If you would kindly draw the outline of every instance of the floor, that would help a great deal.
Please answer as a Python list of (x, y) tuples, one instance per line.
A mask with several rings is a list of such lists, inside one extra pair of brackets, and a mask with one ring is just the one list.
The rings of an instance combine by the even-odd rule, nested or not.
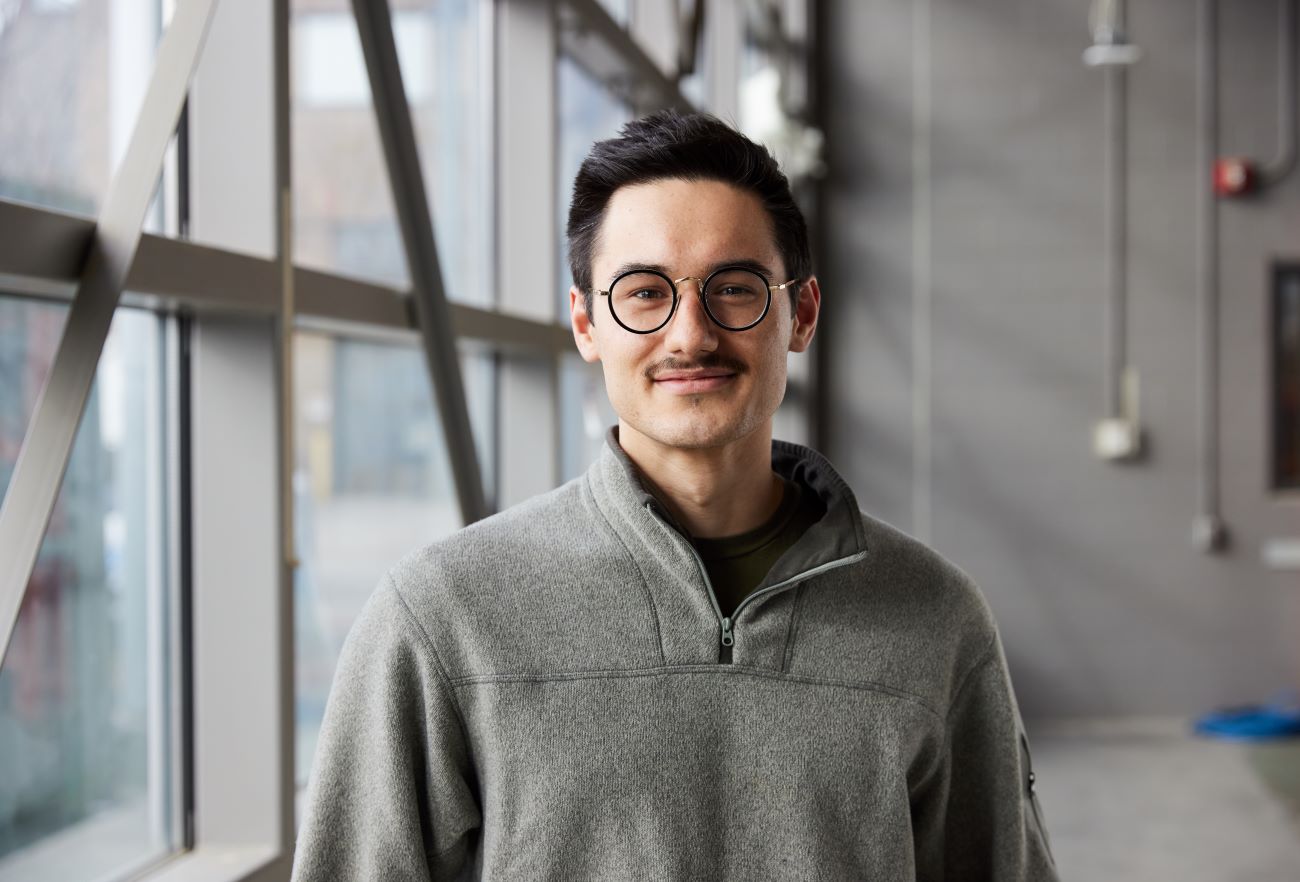
[(1300, 882), (1300, 739), (1247, 743), (1204, 738), (1190, 734), (1184, 721), (1133, 720), (1028, 725), (1040, 804), (1062, 882), (1147, 882), (1172, 879), (1188, 882)]

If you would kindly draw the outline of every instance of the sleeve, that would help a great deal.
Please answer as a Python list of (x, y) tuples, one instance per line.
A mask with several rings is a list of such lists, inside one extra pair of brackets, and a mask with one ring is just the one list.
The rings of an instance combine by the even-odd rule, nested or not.
[(995, 634), (992, 645), (970, 669), (959, 684), (947, 714), (945, 743), (931, 772), (913, 797), (913, 826), (918, 880), (963, 880), (967, 882), (1059, 882), (1035, 788), (1028, 743), (1014, 694), (1000, 641)]
[(324, 713), (294, 855), (292, 882), (375, 879), (432, 882), (459, 879), (466, 868), (481, 820), (474, 774), (454, 693), (431, 645), (388, 575), (368, 600), (346, 637)]

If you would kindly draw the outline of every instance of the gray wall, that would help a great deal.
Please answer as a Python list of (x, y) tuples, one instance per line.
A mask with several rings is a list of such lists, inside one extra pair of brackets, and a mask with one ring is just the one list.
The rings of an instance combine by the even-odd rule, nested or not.
[[(1300, 681), (1300, 573), (1266, 569), (1260, 548), (1269, 538), (1300, 534), (1300, 499), (1279, 497), (1268, 489), (1267, 273), (1272, 256), (1300, 258), (1300, 172), (1253, 202), (1221, 204), (1221, 478), (1223, 514), (1234, 540), (1220, 556), (1203, 555), (1189, 541), (1197, 504), (1196, 121), (1196, 4), (1187, 0), (1144, 0), (1130, 5), (1130, 34), (1146, 55), (1130, 76), (1129, 353), (1141, 379), (1142, 418), (1152, 447), (1146, 461), (1125, 466), (1102, 462), (1090, 454), (1091, 425), (1105, 414), (1105, 332), (1103, 80), (1080, 61), (1089, 39), (1086, 0), (929, 0), (928, 40), (906, 0), (827, 0), (822, 7), (824, 116), (829, 156), (820, 274), (824, 295), (819, 340), (827, 366), (825, 451), (844, 471), (866, 510), (924, 539), (976, 578), (996, 612), (1025, 717), (1197, 713), (1221, 704), (1259, 700)], [(1275, 146), (1276, 0), (1230, 0), (1220, 28), (1221, 152), (1268, 158)], [(931, 379), (929, 529), (919, 505), (913, 458), (928, 448), (914, 426), (914, 296), (930, 278)], [(915, 103), (917, 72), (930, 77), (930, 112)], [(930, 159), (913, 157), (928, 124)]]

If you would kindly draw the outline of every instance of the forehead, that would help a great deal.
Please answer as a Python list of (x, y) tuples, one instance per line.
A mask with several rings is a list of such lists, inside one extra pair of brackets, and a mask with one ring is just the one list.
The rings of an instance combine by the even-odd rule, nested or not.
[(668, 179), (622, 187), (614, 193), (607, 205), (597, 238), (592, 265), (594, 279), (603, 280), (618, 267), (630, 262), (662, 265), (675, 273), (695, 274), (718, 262), (733, 259), (758, 260), (776, 274), (782, 268), (769, 217), (759, 198), (751, 192), (723, 182)]

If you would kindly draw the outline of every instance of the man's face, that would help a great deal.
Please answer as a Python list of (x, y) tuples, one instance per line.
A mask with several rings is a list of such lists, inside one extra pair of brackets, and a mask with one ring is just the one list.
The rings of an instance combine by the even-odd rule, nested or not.
[[(740, 439), (770, 422), (786, 391), (786, 352), (803, 351), (811, 340), (819, 296), (815, 279), (805, 285), (798, 322), (792, 322), (789, 289), (774, 291), (769, 312), (758, 325), (736, 333), (714, 324), (705, 312), (695, 280), (678, 283), (679, 303), (668, 325), (650, 334), (634, 334), (613, 320), (606, 295), (593, 297), (593, 323), (587, 320), (581, 291), (571, 287), (571, 320), (577, 344), (584, 361), (602, 361), (608, 398), (623, 424), (666, 446), (692, 448), (715, 447)], [(620, 188), (610, 199), (598, 235), (592, 264), (594, 289), (605, 290), (618, 272), (634, 266), (657, 268), (674, 280), (686, 276), (703, 278), (719, 266), (737, 262), (758, 262), (772, 285), (789, 281), (765, 210), (756, 195), (722, 182), (670, 179)], [(670, 381), (670, 374), (702, 371), (715, 377), (690, 381)]]

